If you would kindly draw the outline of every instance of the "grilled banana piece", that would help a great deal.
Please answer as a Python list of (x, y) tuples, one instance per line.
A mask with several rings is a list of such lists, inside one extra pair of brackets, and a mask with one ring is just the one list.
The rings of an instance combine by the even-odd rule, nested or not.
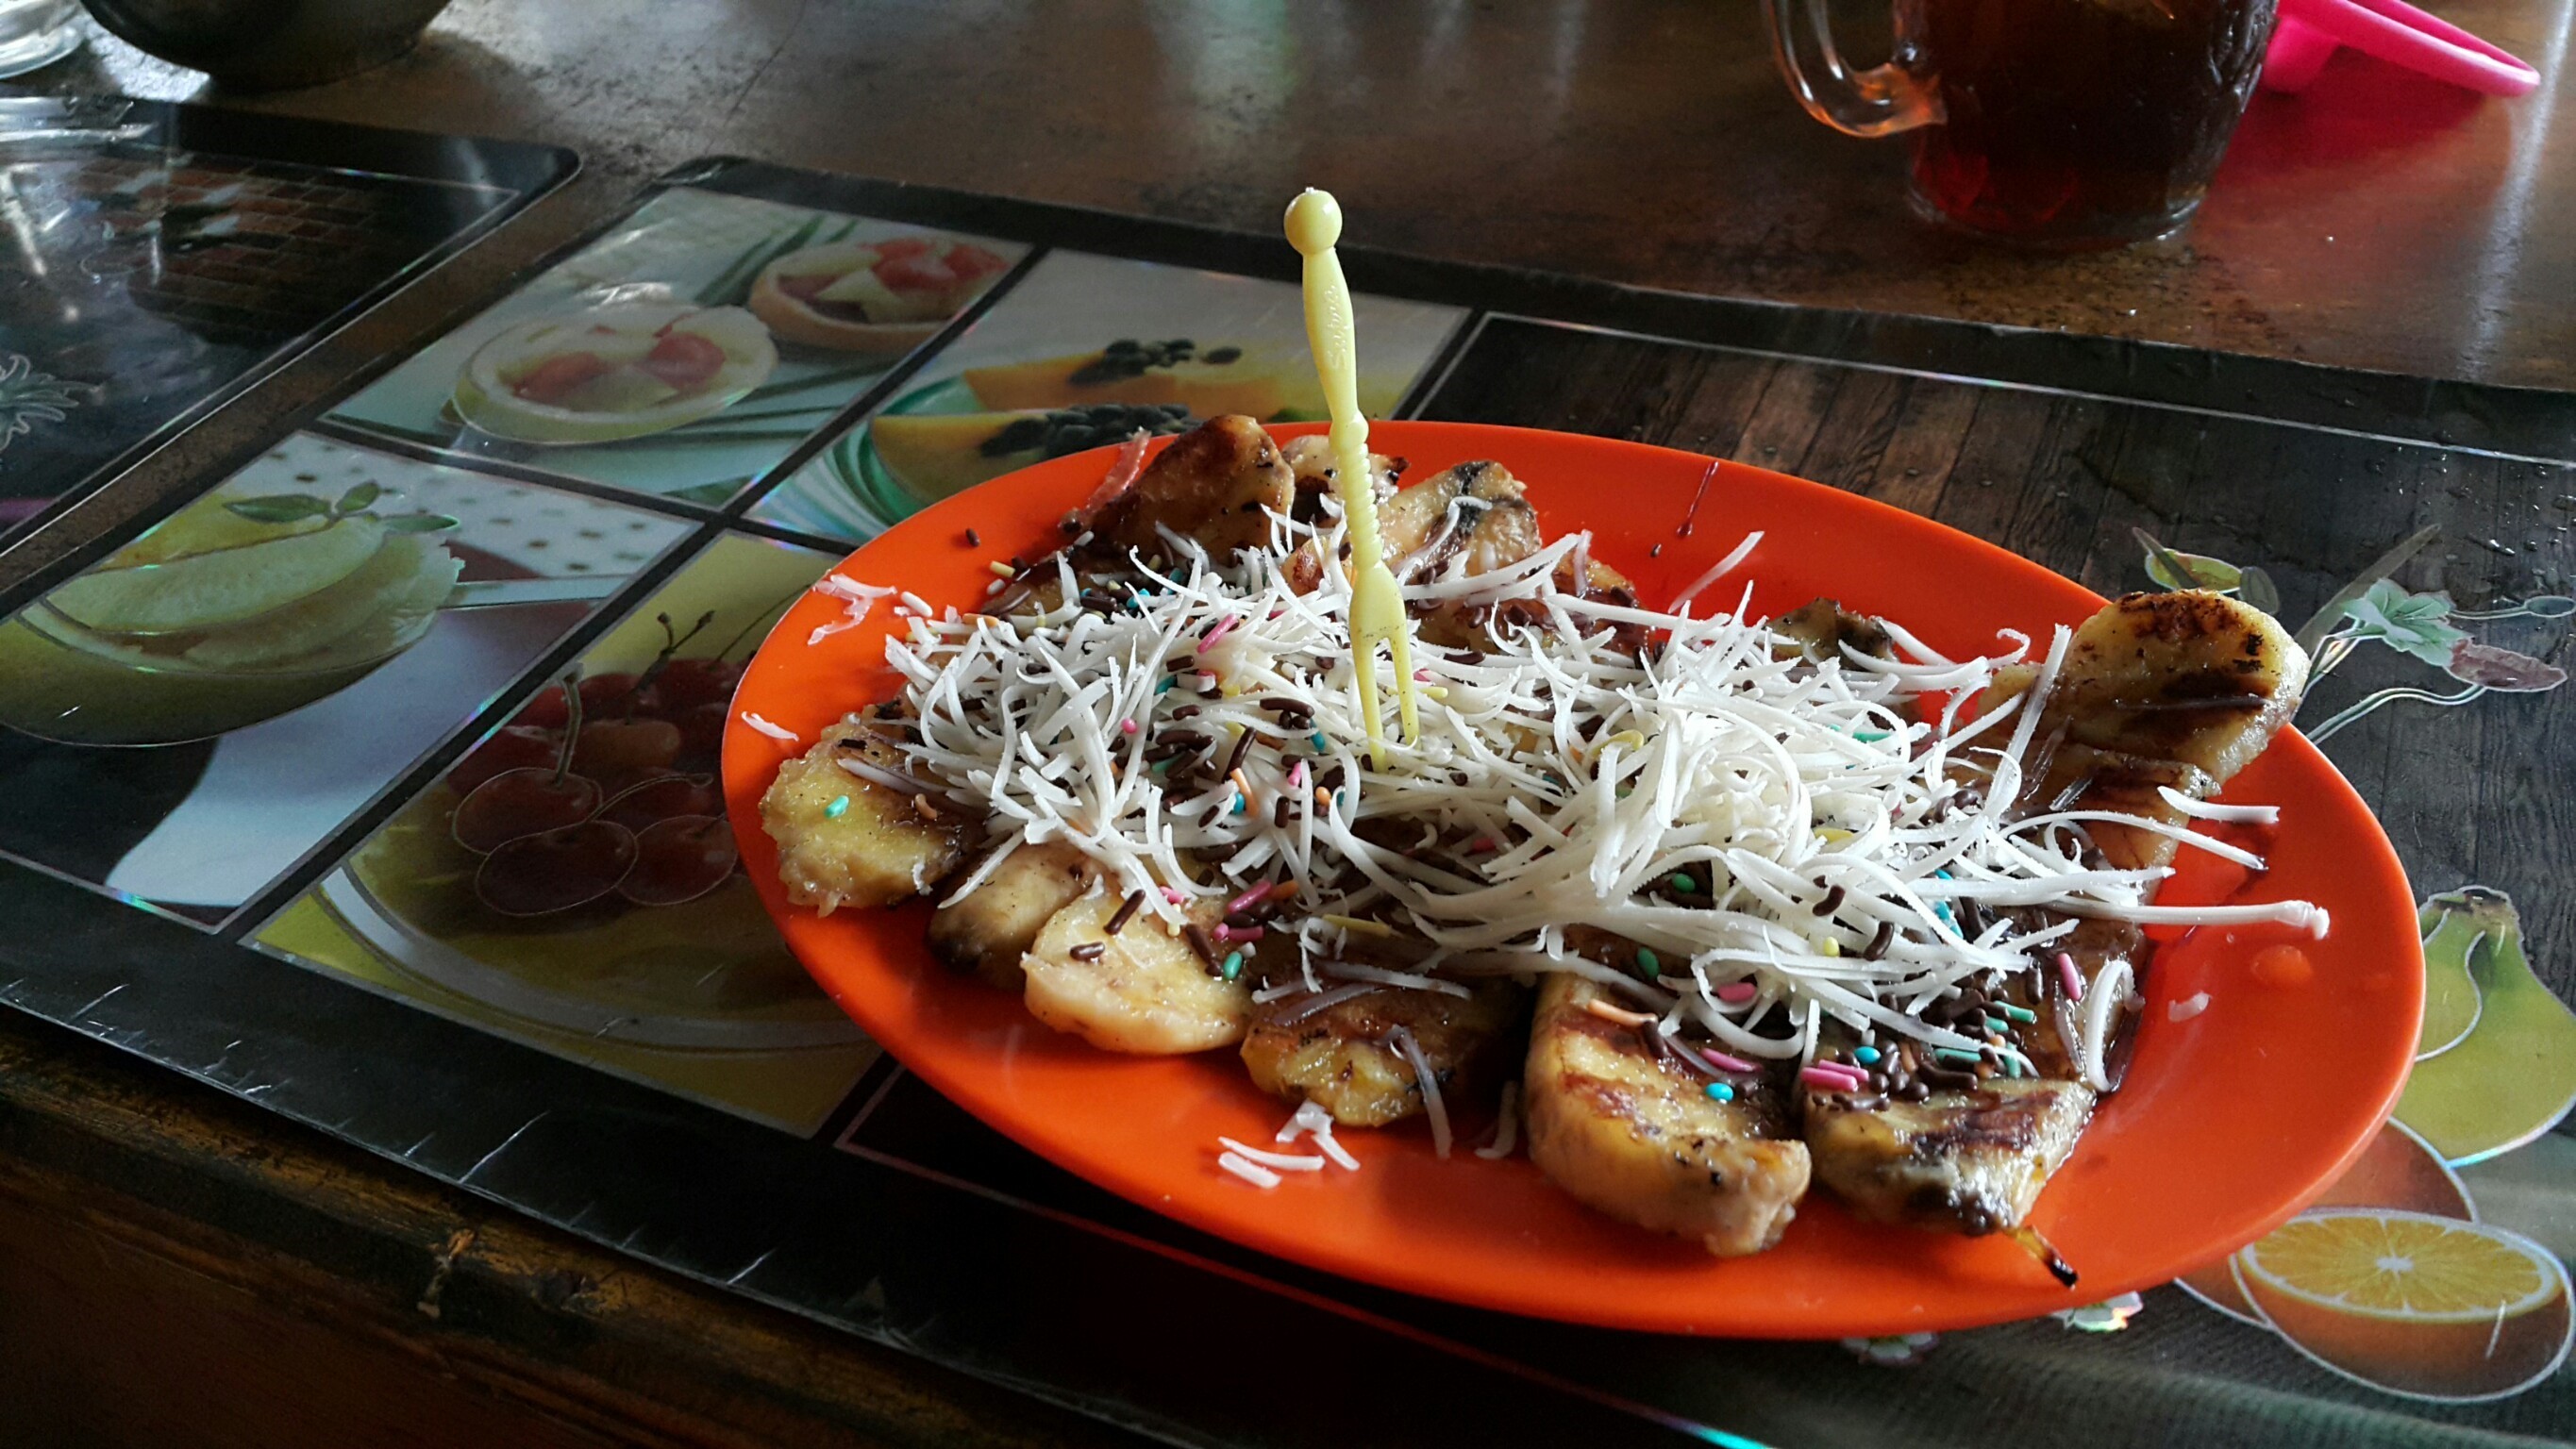
[(1466, 573), (1483, 573), (1526, 558), (1544, 543), (1534, 508), (1526, 501), (1524, 487), (1503, 465), (1488, 460), (1462, 463), (1400, 490), (1380, 507), (1380, 527), (1386, 556), (1400, 579), (1419, 580), (1437, 575), (1455, 559), (1463, 558)]
[(1542, 979), (1525, 1072), (1523, 1106), (1530, 1156), (1560, 1189), (1606, 1215), (1637, 1225), (1698, 1240), (1713, 1254), (1732, 1256), (1758, 1252), (1776, 1243), (1809, 1184), (1809, 1150), (1790, 1133), (1787, 1096), (1775, 1080), (1738, 1085), (1735, 1100), (1721, 1103), (1706, 1096), (1706, 1077), (1662, 1059), (1637, 1030), (1594, 1015), (1584, 1004), (1605, 994), (1602, 987), (1581, 977), (1558, 972)]
[(1091, 860), (1071, 844), (1055, 841), (1018, 846), (966, 897), (943, 905), (933, 913), (925, 938), (933, 956), (952, 969), (972, 972), (992, 986), (1016, 992), (1024, 988), (1021, 960), (1052, 916), (1089, 890), (1099, 873)]
[(1342, 1125), (1377, 1127), (1423, 1112), (1424, 1100), (1411, 1059), (1388, 1040), (1393, 1029), (1404, 1028), (1421, 1051), (1446, 1102), (1485, 1101), (1512, 1060), (1529, 993), (1508, 980), (1479, 981), (1466, 998), (1428, 991), (1385, 986), (1314, 1011), (1300, 1007), (1316, 998), (1294, 994), (1256, 1007), (1241, 1052), (1253, 1081), (1268, 1092), (1321, 1105)]
[(1216, 417), (1174, 440), (1146, 466), (1132, 487), (1101, 505), (1089, 521), (1097, 549), (1122, 559), (1131, 547), (1152, 553), (1165, 547), (1159, 528), (1193, 539), (1218, 558), (1268, 541), (1271, 525), (1265, 510), (1287, 515), (1294, 501), (1294, 476), (1277, 447), (1254, 419), (1239, 414)]
[(1804, 1132), (1818, 1179), (1861, 1217), (1976, 1235), (2020, 1226), (2049, 1178), (2071, 1152), (2095, 1105), (2093, 1090), (2073, 1080), (1996, 1077), (1971, 1090), (1936, 1093), (1921, 1103), (1890, 1102), (1862, 1105), (1841, 1094), (1809, 1093)]
[(912, 797), (843, 769), (833, 757), (844, 756), (892, 773), (904, 774), (908, 762), (890, 744), (858, 725), (832, 725), (804, 756), (785, 762), (760, 803), (763, 827), (780, 848), (780, 873), (792, 900), (827, 915), (843, 906), (880, 907), (923, 892), (955, 866), (964, 853), (964, 827), (949, 816), (924, 816)]
[[(1053, 913), (1022, 960), (1027, 1007), (1044, 1023), (1111, 1051), (1150, 1055), (1186, 1054), (1231, 1045), (1241, 1038), (1251, 1011), (1250, 988), (1246, 980), (1226, 981), (1210, 972), (1184, 936), (1150, 913), (1138, 913), (1113, 935), (1106, 927), (1121, 905), (1120, 897), (1102, 889), (1082, 896)], [(1216, 921), (1220, 907), (1202, 906), (1196, 922), (1203, 927)]]
[[(2078, 806), (2177, 824), (2186, 818), (2158, 793), (2162, 786), (2194, 799), (2211, 795), (2264, 748), (2295, 711), (2308, 674), (2305, 653), (2265, 614), (2220, 595), (2191, 592), (2131, 595), (2111, 603), (2076, 629), (2037, 726), (2039, 760), (2017, 804), (2026, 812)], [(1996, 1077), (1898, 1100), (1813, 1091), (1806, 1095), (1805, 1133), (1819, 1179), (1863, 1216), (1974, 1235), (2018, 1228), (2088, 1122), (2097, 1098), (2058, 1023), (2074, 1019), (2050, 976), (2014, 983), (2011, 1001), (2037, 1019), (2020, 1035), (2037, 1074), (2026, 1078)], [(2087, 919), (2058, 943), (2084, 981), (2086, 1002), (2106, 968), (2143, 961), (2144, 941), (2133, 925)], [(2087, 831), (2110, 865), (2160, 866), (2172, 858), (2176, 842), (2147, 830), (2096, 821)], [(2125, 1004), (2118, 1003), (2104, 1044), (2105, 1079), (2116, 1086), (2132, 1023)], [(1997, 681), (1984, 702), (1989, 708), (2030, 687), (2036, 671), (2018, 670)]]
[(2055, 684), (2043, 706), (2038, 738), (2063, 740), (2120, 756), (2190, 765), (2207, 777), (2211, 788), (2222, 785), (2264, 749), (2297, 709), (2310, 671), (2306, 654), (2274, 618), (2233, 599), (2204, 590), (2124, 595), (2077, 627)]

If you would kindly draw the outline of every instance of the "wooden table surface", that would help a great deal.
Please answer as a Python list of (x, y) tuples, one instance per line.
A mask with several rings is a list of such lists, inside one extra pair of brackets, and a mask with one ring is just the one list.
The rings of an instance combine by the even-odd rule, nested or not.
[[(1899, 146), (1846, 140), (1806, 120), (1772, 75), (1752, 7), (1741, 0), (1221, 6), (1115, 0), (598, 4), (459, 0), (415, 54), (384, 69), (303, 93), (233, 98), (110, 40), (22, 83), (50, 91), (99, 90), (573, 145), (589, 167), (574, 186), (274, 379), (148, 467), (174, 482), (331, 388), (355, 361), (424, 339), (533, 255), (587, 227), (656, 170), (715, 152), (1260, 230), (1303, 183), (1338, 191), (1355, 241), (1428, 255), (1574, 272), (1656, 287), (2122, 336), (2511, 385), (2576, 389), (2576, 97), (2559, 86), (2576, 0), (2453, 0), (2435, 8), (2541, 65), (2542, 91), (2519, 103), (2479, 101), (2346, 56), (2303, 98), (2258, 97), (2199, 222), (2176, 241), (2062, 259), (1993, 251), (1927, 230), (1903, 212)], [(54, 1444), (635, 1444), (1101, 1442), (1097, 1426), (618, 1260), (92, 1044), (13, 1018), (0, 1021), (0, 1342), (35, 1347), (0, 1354), (0, 1418), (48, 1405), (38, 1438)], [(299, 1424), (255, 1421), (238, 1407), (261, 1393), (305, 1400)], [(139, 493), (97, 502), (64, 535), (104, 526)]]

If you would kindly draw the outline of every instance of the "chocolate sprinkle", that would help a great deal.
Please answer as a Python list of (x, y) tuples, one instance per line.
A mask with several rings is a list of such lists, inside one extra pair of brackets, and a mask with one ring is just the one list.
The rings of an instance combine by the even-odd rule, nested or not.
[(1090, 942), (1072, 947), (1068, 954), (1074, 959), (1085, 962), (1094, 962), (1100, 960), (1107, 948), (1105, 942)]
[(1105, 929), (1108, 935), (1116, 936), (1134, 916), (1144, 900), (1144, 891), (1139, 890), (1130, 892), (1108, 922)]

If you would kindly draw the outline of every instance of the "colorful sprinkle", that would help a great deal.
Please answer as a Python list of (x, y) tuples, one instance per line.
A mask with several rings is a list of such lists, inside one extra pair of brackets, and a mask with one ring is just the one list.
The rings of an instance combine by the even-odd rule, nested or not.
[(1244, 957), (1242, 951), (1232, 951), (1225, 957), (1221, 967), (1221, 977), (1227, 981), (1235, 981), (1239, 976), (1243, 967)]
[(1712, 1064), (1722, 1070), (1744, 1073), (1754, 1073), (1760, 1069), (1754, 1063), (1713, 1048), (1704, 1048), (1701, 1055)]
[(1661, 973), (1660, 960), (1656, 953), (1649, 948), (1639, 947), (1636, 953), (1637, 964), (1649, 978), (1659, 978)]
[(1309, 773), (1305, 760), (1297, 760), (1286, 779), (1289, 790), (1302, 792), (1308, 787)]
[(1758, 993), (1758, 987), (1750, 981), (1738, 981), (1717, 988), (1715, 994), (1718, 1000), (1727, 1004), (1742, 1004), (1752, 1001)]
[(1721, 1082), (1711, 1082), (1704, 1088), (1707, 1098), (1722, 1103), (1732, 1101), (1736, 1095), (1735, 1088), (1729, 1084)]
[(1853, 738), (1859, 742), (1868, 743), (1874, 743), (1889, 738), (1889, 732), (1877, 730), (1861, 730), (1853, 732)]
[(1799, 1074), (1799, 1081), (1804, 1085), (1832, 1090), (1856, 1090), (1866, 1085), (1866, 1078), (1856, 1070), (1818, 1062), (1803, 1068)]
[(839, 819), (846, 813), (850, 805), (850, 797), (842, 794), (830, 801), (825, 808), (825, 816), (830, 819)]
[(1120, 721), (1120, 730), (1122, 734), (1132, 736), (1139, 732), (1139, 726), (1135, 720), (1131, 718)]
[(1218, 644), (1233, 628), (1237, 621), (1235, 616), (1229, 615), (1220, 619), (1201, 640), (1197, 647), (1197, 652), (1203, 654)]
[(1176, 677), (1165, 677), (1156, 685), (1155, 694), (1160, 695), (1169, 693), (1176, 682)]
[(2062, 951), (2056, 954), (2055, 961), (2059, 972), (2060, 982), (2070, 1003), (2080, 1003), (2084, 993), (2084, 983), (2071, 954)]
[(1317, 918), (1344, 931), (1392, 939), (1397, 933), (1394, 928), (1380, 921), (1334, 914), (1322, 914)]
[(1175, 905), (1186, 905), (1190, 898), (1186, 893), (1176, 888), (1167, 886), (1162, 889), (1162, 893), (1168, 904)]
[(1657, 1019), (1650, 1014), (1626, 1010), (1612, 1005), (1608, 1002), (1596, 997), (1585, 1001), (1585, 1008), (1589, 1013), (1606, 1020), (1628, 1027), (1642, 1027), (1652, 1023)]
[(1862, 1045), (1853, 1050), (1852, 1055), (1855, 1061), (1865, 1067), (1874, 1065), (1881, 1060), (1882, 1053), (1874, 1046)]
[(1668, 883), (1675, 892), (1685, 894), (1695, 893), (1698, 889), (1697, 882), (1687, 874), (1677, 872), (1670, 877)]
[(1943, 1047), (1934, 1049), (1933, 1055), (1936, 1059), (1961, 1066), (1974, 1066), (1980, 1059), (1979, 1054), (1973, 1051)]
[(1329, 753), (1329, 745), (1326, 737), (1322, 731), (1316, 731), (1309, 736), (1309, 742), (1317, 754)]
[(999, 578), (1006, 580), (1014, 577), (1015, 571), (1009, 564), (998, 560), (989, 562), (987, 566), (990, 571)]
[(2027, 1024), (2037, 1022), (2036, 1013), (2031, 1009), (2011, 1004), (2000, 1004), (1999, 1008), (2007, 1018), (2013, 1021)]

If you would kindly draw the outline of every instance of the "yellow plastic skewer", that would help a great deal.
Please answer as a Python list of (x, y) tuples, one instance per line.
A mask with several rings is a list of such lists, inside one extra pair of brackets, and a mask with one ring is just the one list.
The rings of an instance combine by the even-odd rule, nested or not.
[(1290, 204), (1285, 217), (1286, 236), (1303, 259), (1303, 292), (1309, 341), (1331, 419), (1329, 436), (1335, 459), (1335, 482), (1352, 550), (1353, 594), (1350, 615), (1354, 673), (1373, 766), (1384, 768), (1384, 742), (1376, 689), (1376, 647), (1381, 640), (1389, 646), (1395, 670), (1402, 734), (1408, 744), (1420, 737), (1410, 649), (1411, 623), (1383, 554), (1367, 451), (1368, 424), (1359, 407), (1355, 327), (1349, 291), (1334, 248), (1342, 227), (1341, 209), (1329, 193), (1309, 187)]

